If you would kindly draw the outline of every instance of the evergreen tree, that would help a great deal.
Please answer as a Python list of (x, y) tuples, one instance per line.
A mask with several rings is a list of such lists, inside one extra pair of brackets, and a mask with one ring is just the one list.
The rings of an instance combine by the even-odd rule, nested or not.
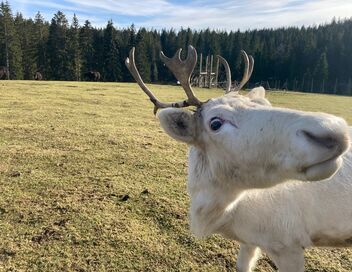
[(72, 23), (72, 24), (69, 31), (68, 38), (68, 46), (67, 44), (68, 52), (68, 56), (71, 62), (68, 68), (69, 70), (69, 75), (71, 79), (71, 80), (75, 80), (79, 81), (81, 78), (81, 55), (80, 44), (79, 25), (78, 20), (75, 14), (74, 15)]
[(70, 61), (68, 58), (67, 42), (68, 38), (68, 22), (65, 15), (59, 10), (54, 16), (52, 20), (49, 28), (49, 32), (46, 50), (47, 50), (47, 55), (48, 75), (51, 79), (56, 80), (71, 80), (71, 75), (69, 74), (70, 68)]
[(47, 78), (47, 70), (46, 64), (48, 63), (47, 58), (47, 47), (49, 28), (48, 23), (45, 22), (43, 16), (42, 16), (39, 11), (35, 16), (34, 23), (34, 35), (36, 42), (36, 58), (37, 64), (36, 62), (37, 71), (38, 71), (42, 74), (44, 78)]
[(119, 81), (122, 79), (121, 74), (121, 68), (119, 58), (119, 54), (117, 41), (116, 30), (113, 25), (113, 21), (109, 21), (104, 31), (103, 44), (104, 48), (103, 49), (104, 54), (103, 55), (104, 64), (103, 71), (103, 76), (106, 81)]
[[(81, 28), (78, 23), (78, 19), (75, 15), (70, 26), (64, 14), (58, 10), (50, 23), (45, 21), (38, 11), (33, 20), (24, 18), (20, 13), (13, 16), (8, 1), (0, 3), (0, 66), (8, 66), (13, 79), (32, 79), (35, 71), (40, 71), (47, 80), (79, 80), (85, 71), (98, 70), (106, 81), (129, 81), (133, 79), (125, 66), (124, 61), (132, 47), (136, 47), (136, 63), (141, 75), (146, 82), (175, 82), (175, 78), (159, 59), (161, 49), (167, 56), (172, 57), (179, 48), (183, 48), (182, 58), (186, 57), (188, 44), (192, 44), (203, 57), (203, 68), (206, 55), (220, 54), (228, 60), (234, 81), (242, 76), (243, 62), (239, 52), (242, 48), (255, 57), (255, 67), (250, 84), (269, 81), (270, 85), (279, 88), (285, 83), (288, 87), (306, 91), (323, 91), (331, 93), (351, 94), (352, 48), (352, 19), (334, 20), (329, 24), (310, 27), (295, 27), (244, 31), (216, 31), (208, 29), (195, 31), (188, 28), (177, 31), (172, 29), (159, 31), (140, 28), (137, 32), (134, 25), (124, 29), (116, 29), (110, 20), (105, 28), (94, 28), (87, 20)], [(220, 68), (220, 81), (224, 80), (224, 70)], [(199, 73), (197, 64), (195, 74)]]
[(20, 38), (20, 42), (22, 55), (22, 64), (23, 78), (28, 80), (32, 80), (35, 73), (37, 69), (36, 57), (36, 45), (37, 41), (35, 40), (34, 29), (34, 22), (31, 20), (25, 20), (19, 12), (16, 16), (14, 21), (17, 34)]
[(133, 24), (128, 28), (124, 29), (121, 31), (120, 44), (120, 54), (121, 66), (121, 70), (122, 80), (125, 81), (132, 81), (133, 79), (132, 75), (129, 72), (127, 68), (124, 64), (124, 60), (122, 56), (128, 56), (131, 49), (131, 48), (136, 46), (136, 30), (134, 25)]
[(81, 70), (83, 73), (89, 71), (96, 70), (97, 68), (97, 64), (95, 60), (95, 51), (93, 46), (94, 44), (94, 31), (92, 27), (90, 21), (86, 20), (83, 27), (80, 29), (79, 40), (80, 47), (81, 51), (81, 66), (82, 66)]
[(326, 54), (325, 52), (320, 55), (320, 56), (315, 67), (314, 74), (314, 78), (316, 79), (323, 80), (327, 80), (328, 76), (328, 64)]
[(138, 32), (136, 38), (136, 54), (135, 58), (136, 60), (136, 64), (142, 77), (145, 82), (151, 82), (150, 55), (151, 52), (148, 49), (147, 32), (145, 28), (141, 28)]
[(6, 2), (1, 2), (0, 7), (0, 52), (5, 52), (0, 55), (0, 65), (6, 66), (10, 72), (10, 77), (13, 79), (23, 79), (22, 62), (22, 55), (20, 42), (18, 34), (16, 31), (14, 20), (10, 6), (7, 0)]
[[(104, 69), (105, 65), (105, 60), (104, 55), (105, 57), (104, 46), (104, 31), (101, 29), (97, 30), (96, 29), (93, 33), (93, 40), (94, 60), (94, 65), (98, 71), (102, 74), (102, 79), (105, 80), (104, 74), (106, 70)], [(108, 71), (107, 71), (108, 73), (110, 72)]]

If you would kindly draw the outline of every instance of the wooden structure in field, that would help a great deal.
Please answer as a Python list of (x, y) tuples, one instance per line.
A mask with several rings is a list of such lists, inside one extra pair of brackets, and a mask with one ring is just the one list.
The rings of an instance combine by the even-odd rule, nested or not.
[(205, 66), (203, 71), (203, 55), (201, 52), (200, 56), (199, 67), (199, 74), (192, 79), (192, 84), (193, 86), (197, 86), (203, 88), (214, 88), (218, 87), (219, 62), (219, 58), (216, 58), (216, 62), (215, 69), (214, 68), (214, 55), (206, 56), (205, 61)]

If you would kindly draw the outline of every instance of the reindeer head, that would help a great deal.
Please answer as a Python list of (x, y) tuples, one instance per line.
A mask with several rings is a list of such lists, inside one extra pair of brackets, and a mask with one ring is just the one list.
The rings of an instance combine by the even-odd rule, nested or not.
[[(225, 95), (202, 102), (195, 96), (190, 84), (190, 78), (197, 61), (197, 54), (195, 49), (190, 45), (186, 61), (180, 58), (181, 48), (173, 58), (167, 58), (161, 51), (161, 59), (180, 82), (188, 98), (183, 101), (171, 103), (160, 102), (146, 86), (140, 76), (134, 62), (134, 48), (130, 52), (130, 56), (126, 60), (126, 64), (131, 73), (140, 86), (154, 104), (156, 113), (158, 109), (163, 109), (157, 114), (162, 127), (172, 138), (191, 145), (190, 160), (190, 178), (198, 178), (205, 173), (213, 179), (225, 183), (233, 182), (240, 183), (244, 187), (267, 187), (288, 179), (310, 180), (309, 181), (325, 179), (333, 175), (341, 165), (342, 161), (341, 156), (349, 147), (348, 127), (345, 121), (338, 117), (322, 113), (313, 113), (273, 107), (265, 97), (265, 90), (261, 87), (253, 89), (246, 95), (239, 95), (238, 91), (244, 86), (249, 79), (253, 70), (254, 60), (243, 51), (241, 52), (245, 62), (244, 76), (237, 88), (231, 89), (230, 70), (228, 63), (222, 57), (218, 56), (226, 71), (228, 81)], [(189, 106), (196, 106), (195, 112), (179, 108)]]

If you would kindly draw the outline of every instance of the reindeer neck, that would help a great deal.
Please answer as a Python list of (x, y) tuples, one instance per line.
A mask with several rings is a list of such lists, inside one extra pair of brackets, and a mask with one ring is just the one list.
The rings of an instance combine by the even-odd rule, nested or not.
[(221, 169), (216, 169), (216, 166), (211, 162), (209, 157), (201, 150), (191, 146), (189, 154), (189, 165), (188, 190), (191, 200), (190, 214), (191, 224), (191, 228), (195, 235), (200, 236), (206, 236), (217, 232), (223, 225), (227, 224), (228, 218), (226, 215), (229, 209), (233, 210), (240, 199), (244, 189), (237, 186), (235, 180), (224, 180), (234, 178), (232, 177), (225, 177), (220, 173)]

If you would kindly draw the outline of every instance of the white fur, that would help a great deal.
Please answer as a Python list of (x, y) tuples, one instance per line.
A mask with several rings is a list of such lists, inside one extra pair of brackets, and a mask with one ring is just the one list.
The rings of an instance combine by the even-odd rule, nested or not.
[[(310, 113), (270, 107), (270, 103), (264, 97), (262, 90), (254, 90), (247, 97), (228, 95), (208, 101), (191, 119), (188, 112), (183, 126), (195, 128), (185, 136), (185, 131), (178, 132), (174, 122), (171, 127), (170, 119), (185, 111), (178, 109), (167, 109), (160, 112), (159, 117), (162, 126), (169, 135), (176, 139), (190, 144), (188, 190), (191, 200), (190, 214), (191, 228), (195, 235), (201, 237), (217, 233), (241, 243), (241, 248), (237, 263), (238, 271), (247, 272), (254, 268), (260, 247), (269, 254), (281, 272), (297, 272), (304, 271), (304, 248), (312, 246), (352, 246), (352, 153), (351, 149), (341, 158), (342, 154), (350, 147), (348, 127), (344, 120), (335, 116), (319, 113)], [(339, 144), (328, 149), (308, 139), (301, 131), (305, 131), (321, 138), (333, 137)], [(218, 132), (210, 131), (209, 122), (214, 116), (226, 120)], [(308, 180), (316, 182), (303, 182)]]

